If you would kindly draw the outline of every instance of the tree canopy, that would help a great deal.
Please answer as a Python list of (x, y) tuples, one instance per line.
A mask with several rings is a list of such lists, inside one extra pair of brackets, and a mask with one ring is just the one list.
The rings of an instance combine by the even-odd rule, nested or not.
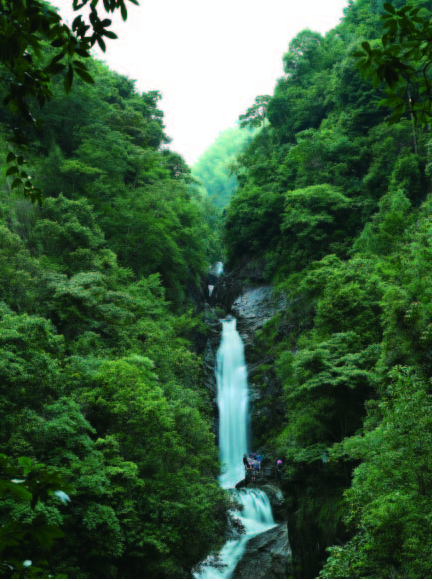
[[(101, 19), (98, 9), (99, 0), (72, 0), (73, 9), (78, 12), (89, 3), (90, 11), (87, 23), (79, 13), (70, 27), (62, 21), (56, 10), (43, 0), (1, 0), (0, 23), (0, 64), (7, 72), (6, 91), (3, 101), (17, 116), (16, 124), (12, 129), (13, 136), (7, 140), (12, 145), (18, 146), (19, 154), (9, 150), (6, 161), (10, 164), (6, 174), (14, 177), (12, 187), (22, 189), (24, 196), (41, 202), (41, 191), (32, 184), (31, 177), (24, 168), (24, 159), (21, 149), (29, 144), (29, 137), (26, 130), (27, 126), (38, 128), (42, 120), (34, 113), (35, 101), (41, 108), (52, 98), (51, 81), (56, 75), (62, 75), (65, 92), (69, 94), (76, 76), (86, 83), (94, 83), (94, 79), (82, 59), (90, 59), (90, 49), (97, 43), (101, 50), (105, 53), (106, 46), (104, 38), (115, 39), (117, 35), (110, 30), (111, 20), (107, 18)], [(103, 0), (104, 9), (108, 14), (120, 10), (123, 20), (127, 20), (127, 8), (125, 0)], [(127, 0), (133, 4), (138, 5), (138, 0)]]
[(237, 160), (239, 186), (228, 207), (225, 228), (228, 268), (242, 270), (244, 264), (263, 284), (272, 284), (284, 307), (257, 335), (252, 358), (251, 382), (258, 391), (254, 444), (266, 447), (285, 459), (284, 487), (296, 576), (330, 578), (427, 577), (431, 575), (429, 527), (431, 462), (428, 411), (431, 396), (430, 325), (430, 166), (431, 144), (430, 129), (431, 3), (427, 1), (381, 3), (373, 0), (350, 0), (339, 25), (325, 35), (306, 29), (292, 39), (283, 58), (284, 75), (258, 112), (258, 101), (240, 120), (262, 114), (261, 128)]
[[(0, 512), (5, 528), (0, 536), (1, 570), (3, 576), (94, 578), (185, 578), (199, 561), (223, 543), (228, 526), (229, 499), (216, 482), (220, 467), (212, 426), (210, 398), (203, 385), (199, 340), (206, 328), (198, 306), (203, 299), (201, 285), (218, 241), (209, 224), (206, 201), (191, 188), (190, 170), (180, 155), (169, 149), (157, 92), (138, 93), (133, 80), (113, 72), (87, 54), (91, 46), (112, 37), (107, 21), (98, 16), (98, 2), (90, 3), (90, 29), (78, 16), (70, 30), (61, 23), (55, 10), (42, 1), (6, 2), (1, 3), (0, 24), (17, 41), (2, 52), (1, 79), (13, 78), (0, 86), (1, 96), (10, 106), (0, 105), (0, 150), (12, 164), (1, 172), (0, 231), (0, 405), (1, 411)], [(30, 185), (44, 196), (40, 207), (21, 195), (12, 166), (32, 176)], [(13, 99), (9, 98), (12, 85), (29, 72), (33, 80)], [(21, 119), (27, 142), (24, 159), (23, 141), (9, 139)], [(105, 1), (105, 10), (119, 9), (125, 19), (126, 1)], [(43, 104), (37, 115), (42, 123), (25, 124), (25, 106), (30, 113)], [(88, 2), (74, 2), (78, 11)], [(27, 49), (31, 59), (20, 53)], [(21, 27), (20, 37), (13, 26)]]

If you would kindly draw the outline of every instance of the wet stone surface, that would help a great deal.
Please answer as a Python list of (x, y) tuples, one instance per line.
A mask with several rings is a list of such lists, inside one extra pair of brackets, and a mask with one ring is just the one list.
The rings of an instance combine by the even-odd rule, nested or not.
[(288, 532), (286, 524), (282, 524), (260, 534), (248, 541), (245, 552), (235, 569), (232, 578), (237, 579), (285, 579), (292, 576), (291, 565), (291, 551), (288, 539)]

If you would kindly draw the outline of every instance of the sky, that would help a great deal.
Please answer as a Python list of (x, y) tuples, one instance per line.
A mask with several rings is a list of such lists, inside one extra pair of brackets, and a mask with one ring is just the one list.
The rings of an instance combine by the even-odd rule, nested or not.
[[(170, 148), (180, 153), (191, 166), (214, 141), (220, 132), (235, 125), (239, 116), (253, 104), (257, 95), (272, 94), (278, 78), (283, 75), (282, 56), (288, 49), (289, 42), (297, 33), (306, 28), (325, 33), (339, 23), (348, 0), (140, 0), (139, 8), (129, 3), (128, 20), (124, 23), (119, 16), (114, 19), (112, 28), (118, 35), (118, 40), (107, 40), (107, 52), (98, 55), (110, 68), (135, 80), (138, 91), (159, 90), (163, 96), (159, 106), (164, 112), (165, 132), (173, 139)], [(51, 0), (69, 24), (72, 20), (71, 0)]]

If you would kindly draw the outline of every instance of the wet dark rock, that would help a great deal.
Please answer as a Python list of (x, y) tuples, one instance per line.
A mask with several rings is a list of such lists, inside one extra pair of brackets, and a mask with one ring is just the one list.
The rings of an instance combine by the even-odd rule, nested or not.
[(207, 278), (207, 284), (210, 285), (214, 285), (218, 284), (219, 279), (219, 275), (218, 275), (214, 273), (208, 273)]
[(245, 260), (242, 265), (237, 267), (226, 274), (220, 275), (218, 281), (212, 294), (211, 303), (220, 307), (228, 314), (235, 299), (252, 288), (259, 286), (263, 286), (268, 284), (268, 280), (265, 275), (265, 267), (266, 265), (264, 260)]
[(204, 384), (209, 394), (213, 410), (212, 416), (213, 420), (212, 430), (216, 435), (218, 439), (218, 428), (219, 418), (217, 402), (217, 384), (215, 372), (217, 350), (219, 346), (221, 337), (222, 325), (215, 310), (207, 304), (204, 311), (204, 320), (208, 330), (206, 343), (203, 358), (203, 368)]
[(291, 559), (291, 552), (288, 539), (288, 532), (286, 524), (281, 524), (252, 538), (248, 543), (244, 554), (237, 566), (232, 577), (235, 579), (285, 579), (292, 576)]
[(201, 280), (201, 284), (198, 285), (192, 284), (187, 285), (185, 289), (186, 295), (191, 301), (194, 306), (196, 311), (201, 311), (204, 307), (206, 300), (206, 293), (204, 283), (204, 278)]

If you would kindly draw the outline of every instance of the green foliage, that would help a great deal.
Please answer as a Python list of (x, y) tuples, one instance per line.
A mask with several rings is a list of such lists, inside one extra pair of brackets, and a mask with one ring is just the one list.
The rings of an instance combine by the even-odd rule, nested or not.
[[(64, 91), (69, 94), (76, 74), (84, 83), (95, 83), (85, 63), (78, 58), (89, 58), (91, 48), (97, 43), (105, 53), (106, 48), (104, 37), (114, 39), (118, 37), (108, 28), (112, 20), (100, 18), (97, 8), (98, 1), (90, 3), (89, 25), (84, 21), (81, 14), (75, 18), (71, 28), (64, 24), (55, 10), (45, 2), (40, 0), (3, 0), (0, 21), (1, 44), (0, 49), (0, 63), (8, 72), (8, 89), (4, 101), (19, 117), (21, 121), (36, 128), (40, 126), (41, 120), (34, 117), (28, 104), (36, 101), (41, 108), (52, 97), (51, 78), (62, 73)], [(41, 203), (42, 191), (33, 185), (27, 170), (23, 169), (24, 158), (21, 152), (9, 151), (7, 158), (8, 167), (6, 175), (13, 177), (11, 188), (22, 188), (24, 196)], [(13, 132), (13, 136), (8, 143), (21, 149), (29, 144), (29, 139), (20, 124)], [(123, 19), (127, 19), (127, 10), (125, 0), (103, 0), (104, 8), (108, 13), (120, 9)], [(42, 64), (41, 57), (48, 43), (51, 49), (50, 61)], [(73, 9), (78, 10), (87, 4), (89, 0), (73, 0)], [(134, 4), (138, 4), (137, 0), (128, 0)]]
[(348, 440), (335, 449), (332, 460), (342, 454), (366, 460), (354, 471), (352, 487), (345, 493), (348, 510), (346, 517), (347, 523), (353, 528), (354, 536), (348, 544), (342, 547), (335, 546), (330, 549), (330, 557), (322, 572), (322, 578), (349, 577), (373, 578), (379, 575), (383, 577), (422, 578), (430, 575), (430, 538), (428, 534), (431, 508), (428, 491), (431, 484), (430, 434), (431, 428), (429, 387), (411, 368), (397, 367), (390, 372), (391, 383), (376, 410), (372, 409), (370, 421), (375, 423), (374, 429)]
[[(199, 359), (189, 351), (187, 342), (178, 335), (194, 324), (187, 315), (175, 318), (164, 299), (164, 292), (157, 275), (131, 283), (131, 274), (118, 268), (113, 255), (109, 263), (93, 263), (100, 271), (82, 271), (69, 277), (58, 272), (76, 262), (49, 253), (49, 246), (43, 274), (49, 281), (38, 298), (43, 300), (37, 309), (46, 311), (63, 336), (56, 335), (54, 325), (40, 316), (13, 313), (4, 303), (2, 308), (0, 358), (2, 426), (0, 436), (4, 449), (16, 456), (25, 454), (57, 467), (64, 478), (72, 484), (76, 508), (63, 517), (47, 508), (41, 509), (50, 526), (60, 524), (65, 536), (57, 552), (49, 557), (50, 568), (57, 575), (93, 577), (97, 574), (108, 577), (137, 575), (182, 577), (213, 548), (225, 541), (227, 500), (215, 477), (219, 470), (218, 456), (207, 415), (208, 409), (199, 378)], [(74, 233), (67, 240), (76, 253), (75, 240), (88, 247), (94, 225), (83, 202), (73, 203), (61, 197), (43, 207), (51, 225), (65, 223), (61, 232)], [(23, 516), (13, 500), (4, 509), (14, 531)], [(197, 529), (200, 533), (199, 540), (185, 544), (185, 539), (195, 539)], [(82, 231), (78, 218), (91, 227)], [(25, 513), (36, 528), (39, 521)], [(79, 565), (73, 556), (79, 551)], [(56, 270), (46, 270), (51, 262)]]
[(395, 250), (395, 248), (403, 242), (403, 234), (410, 222), (409, 212), (411, 208), (411, 204), (404, 194), (403, 189), (396, 192), (387, 194), (380, 200), (379, 207), (379, 212), (372, 217), (371, 221), (367, 223), (359, 238), (355, 241), (354, 250), (364, 253), (371, 253), (377, 255), (386, 255)]
[(193, 176), (197, 178), (209, 197), (210, 201), (218, 207), (223, 209), (228, 205), (229, 201), (238, 185), (236, 177), (232, 173), (232, 166), (235, 162), (236, 158), (248, 144), (252, 137), (252, 133), (247, 131), (243, 131), (238, 128), (230, 128), (222, 132), (215, 141), (204, 153), (194, 165), (192, 169)]
[(430, 24), (430, 9), (424, 11), (423, 3), (408, 4), (398, 9), (388, 2), (384, 4), (385, 12), (382, 16), (382, 26), (385, 31), (381, 38), (381, 46), (377, 43), (370, 44), (367, 40), (361, 43), (362, 50), (357, 50), (352, 55), (358, 59), (358, 66), (362, 74), (371, 79), (375, 87), (384, 81), (387, 91), (387, 97), (380, 102), (381, 106), (390, 107), (393, 111), (390, 119), (390, 123), (398, 122), (408, 109), (413, 119), (425, 123), (430, 122), (432, 101), (430, 69), (432, 54), (430, 44), (431, 29)]
[(305, 189), (288, 192), (285, 198), (285, 211), (281, 228), (284, 247), (287, 249), (293, 268), (305, 267), (310, 261), (319, 259), (332, 250), (343, 254), (343, 249), (349, 235), (346, 229), (349, 216), (350, 202), (348, 198), (331, 186), (325, 185), (315, 185)]
[[(253, 186), (243, 188), (239, 194), (233, 200), (228, 209), (225, 223), (228, 234), (226, 241), (229, 255), (233, 256), (239, 253), (250, 252), (256, 252), (263, 248), (269, 248), (274, 245), (275, 239), (279, 236), (281, 217), (284, 206), (284, 197), (276, 192), (272, 192), (263, 188)], [(260, 202), (265, 199), (265, 203)]]
[[(46, 578), (49, 566), (43, 558), (44, 553), (50, 549), (55, 539), (63, 536), (61, 529), (55, 524), (50, 523), (43, 511), (38, 510), (38, 506), (46, 503), (53, 495), (65, 503), (70, 502), (70, 498), (64, 491), (70, 488), (64, 481), (58, 471), (46, 468), (43, 464), (33, 462), (30, 458), (22, 456), (14, 463), (8, 456), (0, 454), (0, 510), (3, 519), (10, 519), (1, 527), (0, 536), (0, 573), (3, 578)], [(13, 520), (10, 513), (18, 508), (21, 513), (20, 521)]]
[[(229, 500), (218, 485), (219, 460), (211, 428), (211, 405), (201, 377), (201, 361), (191, 341), (201, 323), (196, 311), (202, 278), (211, 259), (221, 259), (217, 212), (192, 189), (190, 171), (181, 156), (162, 146), (167, 144), (158, 92), (139, 94), (133, 81), (112, 72), (105, 66), (88, 57), (85, 70), (98, 81), (91, 84), (83, 73), (73, 80), (74, 90), (66, 98), (62, 74), (50, 74), (49, 93), (41, 113), (44, 123), (38, 132), (26, 131), (31, 142), (25, 158), (35, 184), (46, 197), (41, 208), (10, 193), (9, 174), (3, 170), (0, 183), (4, 191), (0, 204), (0, 376), (0, 448), (13, 460), (26, 456), (33, 467), (24, 484), (6, 482), (0, 506), (4, 534), (0, 541), (3, 561), (14, 567), (15, 577), (128, 578), (187, 578), (194, 565), (223, 544), (227, 532)], [(34, 28), (35, 42), (40, 43), (40, 53), (32, 55), (34, 67), (44, 68), (68, 45), (48, 46), (43, 33)], [(17, 123), (6, 109), (1, 109), (0, 147), (7, 156), (7, 136)], [(96, 19), (97, 2), (92, 2), (90, 13), (96, 31), (95, 42), (109, 34), (108, 23)], [(72, 501), (65, 507), (52, 490), (70, 490)], [(118, 7), (124, 16), (125, 2), (104, 2), (111, 12)], [(15, 5), (40, 5), (43, 15), (56, 14), (42, 3), (28, 2)], [(57, 33), (73, 38), (64, 27)], [(61, 542), (51, 543), (63, 531)]]
[(263, 444), (285, 460), (283, 487), (287, 501), (291, 544), (296, 576), (333, 578), (424, 577), (431, 576), (429, 530), (430, 447), (428, 411), (432, 373), (431, 351), (430, 158), (429, 130), (418, 126), (430, 118), (430, 3), (421, 1), (409, 5), (402, 1), (351, 0), (339, 25), (324, 36), (306, 29), (293, 38), (284, 57), (284, 73), (266, 104), (266, 124), (239, 157), (236, 165), (239, 187), (227, 209), (225, 236), (229, 265), (235, 267), (266, 262), (262, 276), (277, 286), (281, 311), (257, 334), (253, 360), (252, 380), (261, 397), (256, 404), (256, 421), (253, 427)]

